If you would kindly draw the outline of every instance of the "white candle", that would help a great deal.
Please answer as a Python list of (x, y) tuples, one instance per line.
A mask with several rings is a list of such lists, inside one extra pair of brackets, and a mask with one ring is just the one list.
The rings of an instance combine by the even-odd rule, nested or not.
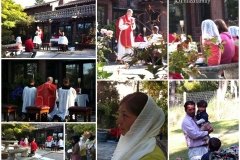
[(146, 27), (143, 27), (143, 31), (146, 32)]
[(184, 25), (184, 21), (182, 20), (180, 20), (180, 26), (183, 26)]
[(58, 80), (56, 78), (55, 80), (55, 84), (58, 84)]
[(81, 81), (81, 78), (78, 78), (78, 83), (82, 82)]

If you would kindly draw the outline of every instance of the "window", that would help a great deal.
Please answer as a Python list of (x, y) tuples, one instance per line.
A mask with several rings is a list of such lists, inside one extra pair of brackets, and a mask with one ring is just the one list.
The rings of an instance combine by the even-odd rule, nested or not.
[(15, 81), (19, 79), (26, 78), (24, 79), (34, 78), (34, 75), (38, 74), (37, 73), (37, 63), (31, 62), (33, 63), (28, 63), (24, 62), (26, 63), (18, 63), (14, 64), (14, 79)]
[(79, 23), (77, 27), (77, 30), (78, 34), (81, 34), (79, 35), (83, 34), (87, 34), (88, 33), (90, 28), (92, 27), (92, 23), (88, 22), (89, 23)]
[(175, 1), (170, 1), (169, 8), (169, 33), (180, 33), (181, 31), (179, 22), (180, 20), (184, 20), (184, 12), (183, 5), (186, 5), (184, 4), (179, 3), (181, 4), (179, 4), (175, 3), (177, 4), (172, 3)]
[(97, 8), (97, 19), (99, 27), (102, 28), (107, 22), (107, 5), (98, 5)]
[(95, 67), (95, 63), (84, 63), (83, 66), (83, 80), (84, 84), (83, 82), (84, 88), (83, 86), (85, 93), (87, 93), (89, 96), (90, 101), (94, 101), (95, 99), (95, 78), (96, 80), (95, 72), (96, 74)]
[(66, 64), (66, 77), (70, 79), (70, 86), (77, 87), (79, 87), (79, 85), (77, 81), (79, 77), (79, 65), (77, 64)]
[(226, 21), (230, 21), (228, 20), (233, 21), (228, 25), (238, 25), (238, 20), (239, 14), (238, 16), (238, 11), (239, 7), (238, 9), (239, 3), (238, 5), (238, 0), (224, 0), (224, 5), (225, 15), (224, 17)]

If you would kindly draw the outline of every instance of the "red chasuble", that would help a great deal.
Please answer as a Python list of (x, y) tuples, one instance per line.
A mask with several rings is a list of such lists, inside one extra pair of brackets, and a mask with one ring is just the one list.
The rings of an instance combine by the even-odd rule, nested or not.
[(50, 107), (49, 113), (50, 112), (54, 109), (54, 107), (56, 99), (56, 85), (50, 83), (46, 83), (44, 84), (43, 84), (38, 87), (37, 88), (37, 92), (35, 106), (40, 106), (45, 105)]
[[(130, 24), (126, 30), (122, 30), (121, 34), (120, 35), (120, 40), (122, 45), (127, 48), (132, 47), (131, 38), (131, 34), (130, 34), (132, 30), (131, 26)], [(120, 18), (122, 19), (124, 24), (128, 23), (131, 24), (133, 23), (133, 19), (132, 18), (128, 19), (127, 16), (128, 15), (125, 15)]]

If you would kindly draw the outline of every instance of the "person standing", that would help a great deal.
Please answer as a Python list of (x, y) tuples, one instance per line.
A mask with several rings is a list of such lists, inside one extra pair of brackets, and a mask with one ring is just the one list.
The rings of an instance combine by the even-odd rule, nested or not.
[(31, 155), (35, 155), (36, 151), (38, 147), (36, 141), (35, 143), (35, 138), (33, 138), (33, 139), (30, 145), (31, 145)]
[(213, 130), (212, 126), (211, 128), (210, 126), (207, 131), (200, 131), (200, 129), (196, 123), (195, 122), (195, 103), (192, 101), (187, 101), (184, 105), (185, 110), (186, 114), (182, 122), (182, 130), (184, 134), (187, 146), (189, 149), (188, 156), (190, 160), (199, 160), (208, 150), (208, 145), (205, 140), (204, 141), (205, 136), (209, 135)]
[(34, 87), (35, 81), (32, 77), (30, 80), (29, 78), (29, 85), (24, 88), (22, 96), (23, 104), (22, 108), (22, 112), (23, 114), (22, 118), (23, 120), (27, 111), (26, 110), (27, 105), (28, 106), (33, 106), (35, 103), (36, 94), (37, 90), (35, 86)]
[(134, 41), (133, 30), (135, 30), (136, 26), (135, 22), (135, 18), (132, 17), (133, 11), (132, 9), (128, 9), (126, 14), (125, 15), (120, 17), (119, 20), (118, 26), (117, 26), (120, 31), (119, 32), (119, 36), (118, 34), (116, 38), (118, 41), (118, 58), (119, 60), (123, 60), (122, 57), (127, 53), (133, 53), (132, 46), (133, 48)]
[(63, 31), (61, 36), (60, 36), (58, 40), (58, 44), (59, 46), (62, 51), (66, 51), (65, 50), (68, 44), (68, 40)]
[(43, 39), (43, 35), (42, 28), (41, 30), (39, 26), (37, 26), (36, 34), (40, 37), (41, 41)]

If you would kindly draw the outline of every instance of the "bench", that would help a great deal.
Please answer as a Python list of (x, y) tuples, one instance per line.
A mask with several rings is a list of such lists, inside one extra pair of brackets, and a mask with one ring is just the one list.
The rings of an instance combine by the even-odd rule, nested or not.
[(203, 74), (207, 76), (206, 77), (202, 76), (196, 77), (198, 76), (190, 76), (194, 79), (219, 79), (219, 72), (222, 71), (224, 72), (224, 75), (225, 79), (238, 79), (239, 69), (238, 70), (239, 65), (238, 62), (236, 63), (222, 64), (214, 66), (204, 66), (198, 67), (199, 71)]
[(17, 155), (15, 154), (20, 153), (21, 153), (22, 158), (23, 157), (27, 157), (28, 155), (28, 148), (17, 148), (19, 149), (14, 149), (8, 150), (10, 160), (16, 160), (17, 159)]
[(75, 115), (75, 122), (77, 122), (77, 116), (80, 115), (84, 116), (84, 122), (87, 122), (87, 116), (88, 118), (88, 122), (92, 122), (91, 121), (92, 108), (90, 107), (89, 107), (73, 106), (71, 107), (69, 107), (68, 112), (69, 110), (70, 120), (70, 121), (74, 121), (73, 120), (72, 116)]
[(36, 117), (36, 121), (42, 122), (41, 116), (42, 114), (46, 114), (46, 117), (48, 117), (48, 115), (50, 107), (46, 106), (28, 106), (26, 107), (27, 115), (27, 121), (31, 122), (30, 121), (29, 114), (34, 113)]
[(52, 145), (51, 147), (51, 151), (58, 151), (58, 146), (56, 145)]
[(5, 115), (4, 120), (6, 120), (8, 123), (9, 119), (9, 116), (12, 111), (14, 114), (14, 122), (16, 119), (16, 115), (18, 106), (11, 104), (3, 104), (2, 107), (2, 113)]
[(46, 145), (44, 144), (39, 144), (38, 147), (40, 149), (44, 149), (45, 151)]
[(64, 53), (67, 49), (67, 45), (65, 44), (58, 44), (58, 52), (60, 50), (61, 52), (61, 49)]
[(47, 51), (48, 49), (51, 50), (51, 43), (42, 43), (42, 47), (44, 51), (45, 47), (46, 47)]

